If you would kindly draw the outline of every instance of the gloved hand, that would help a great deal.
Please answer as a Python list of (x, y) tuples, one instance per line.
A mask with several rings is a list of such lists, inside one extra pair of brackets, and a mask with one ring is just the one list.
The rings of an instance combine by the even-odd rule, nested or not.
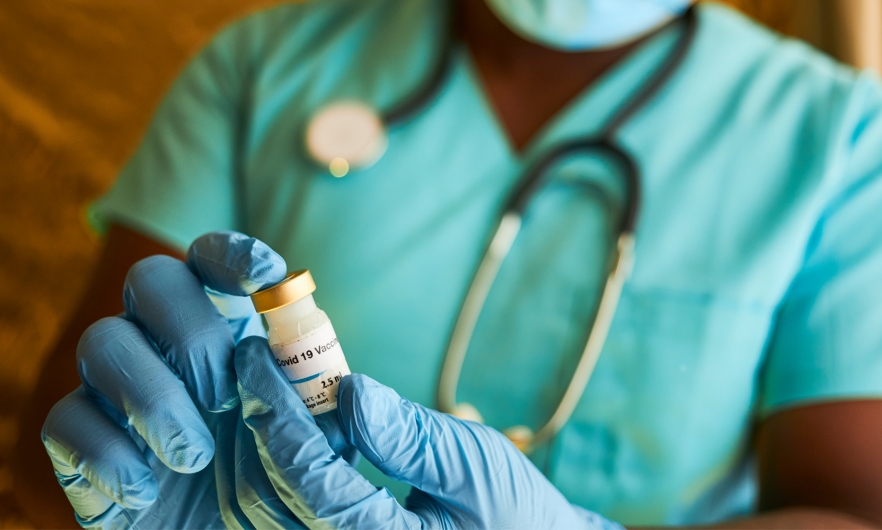
[[(83, 385), (54, 406), (45, 422), (42, 437), (59, 479), (82, 526), (200, 527), (223, 527), (222, 514), (232, 526), (248, 522), (237, 505), (253, 501), (248, 491), (236, 489), (236, 474), (243, 473), (234, 459), (237, 423), (241, 416), (233, 366), (233, 353), (236, 342), (243, 336), (264, 333), (250, 300), (241, 297), (285, 278), (286, 262), (262, 242), (234, 232), (216, 232), (199, 238), (189, 249), (187, 264), (166, 256), (154, 256), (138, 262), (127, 274), (124, 295), (125, 316), (101, 319), (84, 333), (77, 350), (77, 366)], [(338, 451), (344, 451), (346, 444), (335, 418), (318, 418)], [(214, 456), (214, 466), (207, 467)]]
[(475, 528), (538, 529), (542, 528), (581, 529), (622, 529), (619, 525), (569, 503), (517, 448), (496, 430), (424, 408), (400, 397), (392, 390), (361, 374), (348, 375), (340, 382), (337, 412), (346, 436), (368, 460), (387, 475), (414, 487), (403, 508), (386, 488), (378, 490), (345, 461), (336, 456), (309, 413), (273, 361), (266, 340), (250, 336), (236, 347), (235, 364), (245, 430), (240, 425), (238, 443), (246, 447), (241, 453), (250, 454), (255, 448), (266, 474), (256, 472), (241, 478), (262, 502), (244, 510), (251, 521), (272, 518), (274, 523), (285, 527), (288, 523), (267, 507), (287, 506), (309, 528)]
[[(245, 338), (236, 349), (235, 364), (243, 404), (238, 408), (231, 367), (233, 343), (249, 330), (257, 330), (252, 311), (226, 312), (231, 321), (223, 318), (202, 292), (203, 284), (220, 293), (243, 295), (283, 278), (285, 263), (263, 244), (235, 233), (215, 233), (196, 241), (188, 254), (188, 268), (170, 258), (155, 257), (141, 262), (130, 271), (125, 292), (126, 318), (103, 319), (86, 331), (78, 349), (78, 368), (84, 385), (57, 404), (45, 422), (43, 438), (61, 483), (84, 526), (182, 528), (300, 526), (300, 522), (362, 527), (422, 525), (451, 527), (594, 528), (617, 527), (594, 514), (571, 506), (519, 452), (494, 430), (422, 409), (364, 377), (343, 378), (338, 413), (312, 417), (276, 367), (264, 338)], [(417, 486), (403, 509), (386, 490), (376, 490), (344, 459), (346, 437), (355, 442), (382, 471)]]

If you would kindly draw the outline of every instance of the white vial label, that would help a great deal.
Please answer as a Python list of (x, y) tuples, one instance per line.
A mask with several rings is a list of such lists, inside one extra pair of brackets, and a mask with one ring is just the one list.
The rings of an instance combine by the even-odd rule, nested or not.
[(314, 416), (336, 408), (338, 384), (343, 376), (351, 373), (331, 323), (327, 322), (310, 333), (291, 342), (271, 347), (276, 361), (301, 399)]

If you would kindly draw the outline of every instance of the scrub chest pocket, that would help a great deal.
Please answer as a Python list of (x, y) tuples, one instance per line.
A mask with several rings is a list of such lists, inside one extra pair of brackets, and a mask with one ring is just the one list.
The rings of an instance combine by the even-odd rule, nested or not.
[[(548, 461), (543, 463), (554, 483), (574, 502), (616, 513), (618, 506), (642, 506), (641, 514), (630, 513), (629, 521), (670, 517), (663, 507), (674, 505), (695, 507), (703, 495), (720, 487), (726, 489), (745, 488), (745, 481), (732, 480), (746, 459), (760, 385), (763, 355), (773, 320), (774, 308), (762, 304), (707, 294), (626, 285), (609, 337), (594, 374), (572, 419), (553, 443)], [(751, 499), (728, 492), (720, 497), (749, 503)], [(718, 506), (738, 513), (747, 506)]]

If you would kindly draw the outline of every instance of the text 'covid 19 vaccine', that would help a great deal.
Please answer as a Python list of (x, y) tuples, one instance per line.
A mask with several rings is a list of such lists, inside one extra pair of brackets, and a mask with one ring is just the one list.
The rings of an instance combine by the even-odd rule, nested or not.
[(333, 327), (326, 313), (318, 308), (312, 294), (317, 289), (309, 270), (300, 270), (288, 274), (282, 282), (251, 295), (256, 311), (264, 315), (268, 328), (268, 340), (276, 361), (303, 402), (314, 416), (337, 408), (337, 387), (342, 377), (351, 373)]

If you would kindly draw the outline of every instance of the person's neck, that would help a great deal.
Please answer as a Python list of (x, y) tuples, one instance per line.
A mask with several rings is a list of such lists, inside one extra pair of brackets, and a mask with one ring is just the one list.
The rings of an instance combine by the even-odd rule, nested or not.
[(551, 49), (524, 39), (512, 31), (498, 19), (483, 0), (459, 0), (458, 24), (461, 35), (471, 53), (483, 86), (513, 146), (519, 151), (523, 150), (539, 130), (577, 95), (643, 41), (645, 37), (616, 48), (598, 51), (568, 52)]

